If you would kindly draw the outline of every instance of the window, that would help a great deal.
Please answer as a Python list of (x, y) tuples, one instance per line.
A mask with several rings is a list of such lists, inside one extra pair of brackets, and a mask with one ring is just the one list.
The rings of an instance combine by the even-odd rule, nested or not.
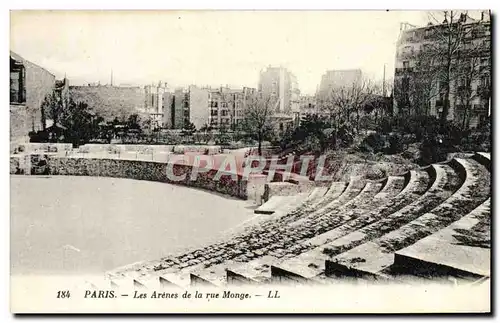
[(481, 79), (481, 87), (485, 88), (489, 88), (489, 76), (482, 76)]
[(402, 79), (402, 86), (403, 92), (408, 92), (409, 90), (409, 79), (410, 78), (406, 77)]
[(10, 103), (24, 103), (26, 99), (25, 86), (25, 70), (22, 65), (18, 65), (15, 61), (11, 59), (10, 76)]

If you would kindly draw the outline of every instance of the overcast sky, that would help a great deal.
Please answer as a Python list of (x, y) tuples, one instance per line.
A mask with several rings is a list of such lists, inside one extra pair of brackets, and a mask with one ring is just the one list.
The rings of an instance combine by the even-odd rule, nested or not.
[(313, 94), (325, 70), (360, 68), (367, 77), (381, 80), (385, 63), (387, 78), (393, 74), (396, 41), (399, 34), (399, 23), (406, 21), (416, 25), (426, 25), (428, 15), (421, 11), (301, 11), (264, 12), (208, 11), (189, 12), (181, 11), (95, 11), (21, 12), (11, 12), (11, 50), (49, 70), (60, 78), (66, 73), (72, 84), (82, 84), (92, 82), (109, 83), (111, 70), (113, 70), (115, 84), (147, 84), (160, 81), (168, 82), (172, 88), (191, 84), (208, 85), (257, 86), (259, 70), (269, 65), (279, 65), (289, 68), (297, 77), (301, 91), (307, 94)]

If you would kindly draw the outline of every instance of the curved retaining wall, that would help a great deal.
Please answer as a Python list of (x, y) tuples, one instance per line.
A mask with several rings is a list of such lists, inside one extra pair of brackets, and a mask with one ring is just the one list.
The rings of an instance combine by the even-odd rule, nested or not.
[[(243, 179), (241, 175), (226, 173), (217, 180), (214, 180), (217, 170), (212, 170), (206, 173), (198, 173), (195, 179), (191, 179), (192, 166), (179, 164), (165, 163), (150, 161), (94, 158), (82, 158), (66, 157), (45, 155), (46, 165), (43, 173), (50, 175), (100, 176), (107, 177), (126, 178), (140, 180), (145, 180), (169, 183), (199, 188), (217, 192), (238, 198), (247, 199), (247, 180)], [(19, 168), (19, 157), (11, 156), (11, 174), (16, 172), (16, 168)], [(174, 181), (172, 176), (167, 177), (167, 170), (176, 176), (184, 176), (183, 180)]]

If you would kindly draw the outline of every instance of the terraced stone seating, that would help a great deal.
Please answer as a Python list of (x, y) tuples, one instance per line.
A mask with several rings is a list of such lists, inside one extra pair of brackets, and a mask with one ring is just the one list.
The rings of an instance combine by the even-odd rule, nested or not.
[(450, 272), (465, 278), (473, 279), (489, 275), (490, 262), (490, 224), (491, 218), (490, 198), (463, 217), (444, 228), (395, 253), (394, 263), (391, 268), (392, 273), (407, 274), (429, 277), (441, 275), (449, 275)]
[(390, 176), (383, 181), (367, 181), (352, 177), (349, 183), (335, 182), (329, 188), (319, 187), (297, 197), (295, 202), (277, 207), (273, 215), (262, 215), (262, 220), (230, 238), (198, 250), (113, 272), (113, 276), (130, 275), (139, 280), (154, 277), (176, 285), (203, 284), (215, 285), (277, 283), (337, 283), (346, 279), (361, 281), (405, 281), (408, 277), (426, 280), (438, 276), (470, 281), (489, 276), (490, 185), (489, 154), (476, 154), (470, 158), (455, 158), (448, 162), (410, 171), (401, 176)]

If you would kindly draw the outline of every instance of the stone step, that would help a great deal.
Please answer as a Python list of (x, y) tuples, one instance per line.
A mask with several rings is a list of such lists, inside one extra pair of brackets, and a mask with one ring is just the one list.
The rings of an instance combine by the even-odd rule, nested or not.
[[(467, 175), (464, 183), (459, 189), (436, 206), (429, 212), (423, 214), (416, 212), (405, 214), (401, 217), (402, 221), (394, 222), (391, 232), (385, 234), (373, 240), (341, 254), (334, 259), (340, 263), (347, 264), (356, 263), (352, 265), (360, 270), (372, 273), (377, 273), (391, 266), (394, 261), (394, 252), (400, 250), (433, 233), (459, 219), (475, 208), (480, 203), (487, 199), (489, 192), (489, 188), (485, 190), (478, 189), (476, 185), (479, 179), (480, 183), (487, 172), (482, 165), (472, 160), (467, 160), (455, 158), (455, 162), (462, 165)], [(443, 188), (439, 193), (445, 192)]]
[(307, 285), (322, 285), (323, 281), (317, 279), (316, 276), (311, 276), (310, 273), (303, 269), (301, 270), (296, 270), (299, 268), (286, 268), (279, 265), (271, 265), (271, 279), (270, 283), (273, 285), (290, 285), (294, 286)]
[(159, 281), (161, 285), (162, 286), (166, 288), (170, 288), (170, 286), (181, 288), (187, 288), (192, 285), (191, 284), (191, 278), (189, 273), (181, 272), (176, 272), (172, 273), (168, 273), (162, 274), (159, 277)]
[(479, 276), (490, 276), (490, 261), (491, 249), (476, 246), (472, 243), (467, 244), (466, 236), (462, 234), (464, 241), (459, 240), (460, 232), (466, 232), (472, 229), (485, 217), (489, 217), (491, 213), (490, 204), (490, 199), (488, 199), (474, 210), (449, 226), (429, 236), (418, 241), (412, 245), (396, 252), (391, 272), (399, 274), (409, 273), (414, 275), (427, 276), (438, 276), (454, 274), (454, 276), (476, 278)]
[(315, 203), (325, 196), (324, 195), (328, 192), (328, 187), (315, 187), (311, 192), (305, 202), (310, 203), (310, 204)]
[(486, 152), (478, 152), (473, 156), (473, 160), (474, 159), (480, 163), (490, 171), (491, 171), (491, 154)]
[[(290, 222), (300, 218), (305, 215), (309, 214), (316, 211), (316, 210), (338, 198), (340, 196), (347, 186), (347, 183), (343, 182), (332, 182), (332, 184), (327, 188), (326, 192), (322, 194), (318, 194), (318, 197), (305, 202), (299, 207), (286, 215), (281, 220), (291, 221)], [(324, 190), (326, 188), (320, 188)]]
[(339, 279), (343, 279), (350, 278), (355, 280), (359, 280), (384, 282), (384, 283), (393, 281), (392, 280), (391, 276), (382, 273), (365, 270), (350, 266), (347, 264), (343, 264), (335, 261), (327, 260), (325, 262), (325, 276), (332, 278)]
[[(449, 166), (445, 165), (433, 165), (432, 168), (435, 173), (435, 179), (431, 186), (427, 191), (412, 202), (399, 209), (390, 208), (385, 211), (378, 211), (377, 215), (373, 214), (373, 218), (365, 218), (366, 222), (357, 224), (357, 226), (362, 225), (361, 228), (337, 239), (328, 244), (324, 251), (328, 256), (333, 257), (356, 247), (375, 238), (377, 238), (401, 226), (443, 202), (447, 198), (452, 195), (454, 187), (449, 190), (445, 190), (444, 188), (448, 181), (448, 176), (457, 176)], [(408, 199), (403, 200), (408, 202)]]
[(226, 268), (227, 282), (231, 285), (259, 285), (264, 284), (269, 282), (271, 278), (271, 264), (277, 262), (276, 258), (272, 256), (264, 256), (260, 258), (246, 263), (238, 263), (231, 265)]
[(275, 215), (279, 215), (280, 217), (284, 216), (288, 214), (302, 205), (307, 198), (309, 194), (310, 193), (303, 192), (305, 193), (300, 193), (296, 195), (295, 195), (285, 203), (278, 206), (278, 207), (275, 211)]
[[(420, 191), (418, 187), (418, 174), (422, 175), (427, 173), (418, 173), (412, 170), (412, 180), (408, 182), (408, 188), (402, 191), (393, 198), (390, 196), (396, 192), (389, 195), (387, 193), (377, 199), (375, 197), (371, 202), (375, 204), (372, 209), (371, 204), (366, 208), (350, 210), (342, 214), (342, 216), (349, 217), (343, 224), (332, 229), (307, 241), (306, 244), (321, 248), (318, 252), (319, 255), (325, 256), (322, 251), (324, 247), (328, 247), (328, 243), (335, 240), (356, 230), (360, 229), (368, 223), (373, 222), (377, 219), (382, 218), (384, 214), (392, 213), (392, 210), (398, 209), (410, 203), (414, 198), (419, 196), (418, 194)], [(424, 181), (421, 185), (427, 185)]]
[(338, 197), (321, 208), (314, 211), (309, 214), (302, 217), (292, 224), (295, 226), (300, 226), (309, 219), (313, 219), (322, 215), (328, 213), (344, 204), (348, 203), (358, 195), (359, 195), (366, 185), (366, 181), (362, 180), (358, 177), (353, 177), (349, 183), (346, 188)]
[(383, 184), (383, 188), (373, 197), (377, 200), (382, 199), (380, 200), (391, 198), (395, 196), (401, 192), (404, 188), (405, 184), (405, 180), (404, 176), (389, 176), (384, 180)]
[(344, 182), (332, 182), (328, 190), (323, 196), (323, 197), (311, 205), (309, 211), (313, 211), (319, 209), (320, 209), (325, 206), (332, 202), (341, 196), (343, 192), (347, 189), (348, 185), (348, 183)]
[(271, 197), (268, 201), (256, 209), (254, 211), (255, 214), (272, 214), (276, 212), (276, 210), (280, 208), (280, 207), (289, 203), (296, 198), (294, 197), (296, 196), (276, 196), (276, 195)]
[(223, 287), (227, 285), (226, 268), (229, 264), (225, 263), (226, 264), (212, 266), (199, 270), (192, 271), (190, 274), (191, 280), (191, 286), (204, 286), (219, 287)]
[[(324, 272), (326, 260), (331, 258), (323, 252), (328, 243), (362, 226), (363, 221), (355, 221), (360, 217), (364, 217), (365, 221), (380, 214), (378, 212), (385, 209), (386, 205), (394, 205), (391, 196), (396, 193), (386, 194), (375, 201), (378, 206), (373, 210), (356, 209), (343, 212), (338, 216), (351, 216), (353, 219), (338, 227), (305, 241), (305, 245), (311, 246), (311, 250), (301, 254), (293, 258), (278, 263), (280, 267), (286, 270), (298, 272), (304, 271), (309, 273), (306, 277), (310, 278)], [(422, 171), (412, 171), (408, 173), (408, 188), (400, 193), (408, 195), (410, 199), (401, 199), (409, 204), (413, 196), (418, 196), (418, 193), (424, 191), (427, 186), (427, 180), (419, 181), (419, 179), (427, 179), (427, 173)], [(395, 178), (393, 179), (399, 181), (399, 190), (403, 186), (404, 177)], [(365, 192), (369, 191), (371, 185), (381, 185), (381, 183), (369, 183), (365, 188)], [(392, 185), (389, 179), (385, 185)]]
[(308, 252), (310, 253), (305, 253), (293, 258), (274, 264), (271, 269), (272, 283), (292, 282), (305, 284), (316, 282), (315, 278), (322, 273), (324, 273), (324, 259), (322, 259), (315, 254)]

